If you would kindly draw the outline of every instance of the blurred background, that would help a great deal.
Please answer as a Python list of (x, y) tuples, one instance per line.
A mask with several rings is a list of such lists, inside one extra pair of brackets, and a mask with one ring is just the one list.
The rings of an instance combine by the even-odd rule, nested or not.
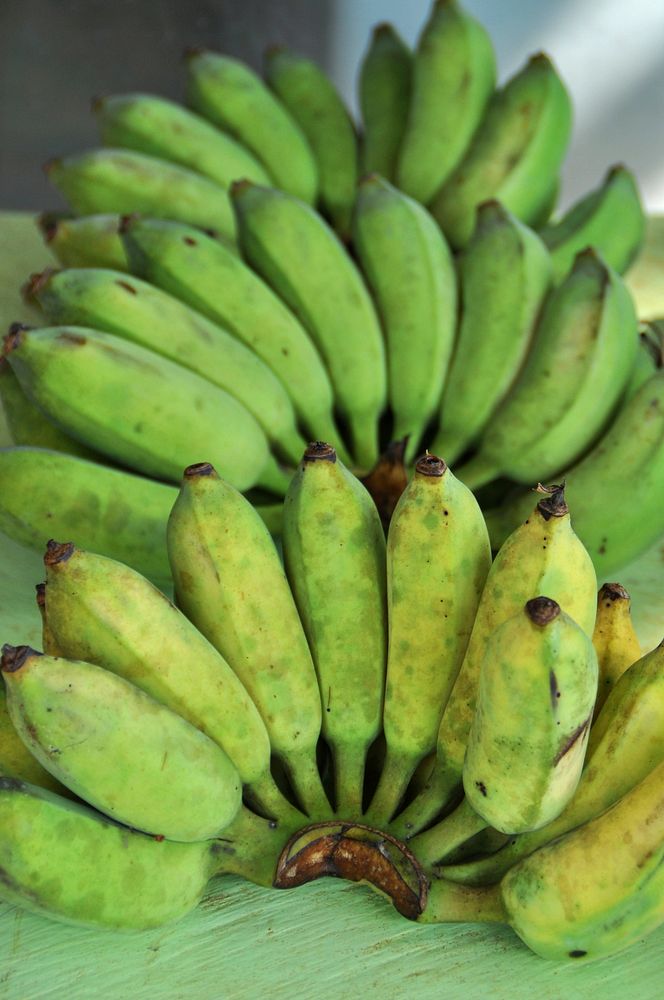
[[(181, 52), (189, 46), (207, 46), (238, 56), (259, 70), (266, 45), (283, 43), (316, 59), (328, 71), (354, 111), (356, 72), (373, 24), (391, 20), (407, 42), (414, 43), (430, 8), (430, 0), (83, 0), (0, 0), (0, 208), (38, 210), (62, 205), (42, 175), (42, 164), (51, 157), (97, 145), (96, 131), (89, 110), (91, 97), (143, 89), (179, 100), (182, 96)], [(609, 166), (622, 161), (636, 172), (648, 211), (664, 213), (664, 4), (659, 0), (564, 0), (546, 3), (536, 0), (463, 0), (464, 6), (488, 28), (497, 51), (501, 81), (516, 71), (531, 54), (543, 48), (554, 60), (573, 97), (576, 114), (574, 136), (563, 175), (561, 207), (598, 184)]]

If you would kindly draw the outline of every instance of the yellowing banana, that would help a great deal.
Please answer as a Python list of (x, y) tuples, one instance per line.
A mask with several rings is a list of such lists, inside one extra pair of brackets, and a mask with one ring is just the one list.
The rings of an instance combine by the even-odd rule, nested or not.
[(641, 657), (641, 647), (633, 625), (630, 613), (631, 600), (626, 590), (619, 583), (606, 583), (601, 588), (598, 594), (597, 614), (593, 636), (593, 644), (597, 653), (599, 672), (598, 692), (595, 707), (595, 718), (603, 706), (610, 692), (622, 674)]

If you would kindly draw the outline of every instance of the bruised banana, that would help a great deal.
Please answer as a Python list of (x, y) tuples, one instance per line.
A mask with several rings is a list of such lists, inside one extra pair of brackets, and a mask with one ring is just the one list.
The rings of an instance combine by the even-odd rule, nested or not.
[(321, 700), (313, 662), (279, 556), (267, 528), (252, 506), (232, 487), (219, 478), (212, 465), (205, 463), (185, 469), (183, 484), (168, 521), (168, 547), (178, 605), (197, 628), (217, 648), (241, 680), (259, 710), (269, 735), (272, 751), (281, 759), (305, 812), (320, 818), (331, 812), (317, 769), (316, 749), (321, 727)]
[(358, 80), (358, 99), (362, 123), (360, 142), (360, 162), (362, 175), (374, 172), (394, 183), (397, 160), (410, 106), (413, 56), (411, 51), (390, 23), (382, 23), (375, 27), (360, 66)]
[(379, 827), (392, 817), (419, 762), (434, 750), (441, 717), (463, 659), (492, 557), (484, 520), (474, 496), (453, 475), (442, 460), (428, 454), (416, 463), (414, 476), (399, 499), (390, 523), (387, 544), (388, 652), (383, 727), (386, 744), (386, 756), (376, 793), (367, 812), (367, 822)]
[(345, 819), (362, 813), (366, 753), (381, 730), (387, 634), (385, 576), (385, 537), (375, 504), (362, 484), (344, 467), (331, 446), (318, 441), (308, 447), (284, 501), (283, 549), (286, 571), (315, 664), (322, 701), (322, 733), (331, 748), (334, 763), (335, 809)]
[(121, 217), (117, 214), (95, 214), (74, 218), (63, 217), (52, 213), (43, 213), (39, 218), (38, 222), (48, 248), (65, 267), (102, 267), (124, 272), (129, 270), (127, 255), (119, 232)]
[(623, 586), (617, 583), (604, 583), (598, 594), (597, 614), (593, 636), (593, 644), (597, 653), (599, 672), (598, 690), (594, 713), (596, 717), (619, 678), (641, 655), (641, 647), (633, 625), (630, 613), (631, 598)]

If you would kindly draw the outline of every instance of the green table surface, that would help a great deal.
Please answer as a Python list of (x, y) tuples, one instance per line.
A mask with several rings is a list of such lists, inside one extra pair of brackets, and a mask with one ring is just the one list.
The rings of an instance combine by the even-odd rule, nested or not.
[[(92, 1000), (181, 1000), (238, 1000), (356, 996), (394, 1000), (411, 997), (474, 1000), (613, 1000), (658, 1000), (664, 993), (664, 926), (619, 956), (584, 966), (554, 964), (534, 956), (508, 928), (465, 924), (422, 928), (399, 917), (389, 904), (364, 887), (328, 879), (290, 891), (265, 890), (233, 877), (214, 879), (198, 909), (179, 922), (156, 931), (122, 934), (62, 925), (0, 903), (0, 1000)], [(0, 642), (40, 644), (40, 623), (34, 600), (34, 584), (43, 578), (41, 556), (0, 536)], [(21, 302), (16, 288), (31, 272), (52, 263), (27, 214), (0, 214), (0, 326), (16, 320), (35, 322), (37, 316)], [(634, 616), (644, 649), (653, 647), (664, 635), (664, 545), (662, 541), (616, 577), (632, 593)], [(664, 220), (652, 220), (647, 249), (629, 278), (645, 316), (664, 315)], [(5, 427), (0, 424), (0, 443), (7, 441)]]

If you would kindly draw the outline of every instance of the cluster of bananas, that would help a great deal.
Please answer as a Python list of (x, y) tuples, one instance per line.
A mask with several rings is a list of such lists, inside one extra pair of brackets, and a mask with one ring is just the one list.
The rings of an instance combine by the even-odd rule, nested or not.
[(529, 518), (507, 539), (492, 563), (485, 521), (473, 493), (433, 454), (419, 458), (385, 535), (372, 497), (326, 443), (308, 446), (284, 499), (283, 566), (272, 538), (256, 509), (207, 462), (187, 468), (167, 527), (177, 607), (134, 569), (66, 543), (49, 542), (38, 598), (43, 617), (43, 654), (24, 646), (3, 648), (2, 669), (6, 691), (0, 734), (0, 899), (55, 918), (105, 927), (150, 928), (193, 909), (213, 874), (232, 873), (283, 889), (329, 875), (372, 883), (407, 917), (425, 922), (507, 921), (533, 950), (546, 957), (593, 960), (626, 947), (664, 919), (664, 645), (642, 658), (629, 616), (629, 595), (615, 583), (599, 591), (591, 558), (573, 531), (562, 488), (545, 491)]
[[(267, 54), (265, 80), (234, 59), (203, 50), (188, 54), (186, 108), (157, 97), (135, 93), (95, 101), (104, 148), (51, 162), (48, 174), (80, 217), (44, 219), (47, 239), (65, 269), (32, 277), (27, 291), (51, 325), (31, 330), (15, 327), (6, 339), (0, 389), (17, 448), (0, 452), (0, 528), (24, 543), (41, 545), (48, 534), (76, 538), (79, 544), (130, 563), (157, 581), (168, 577), (164, 526), (182, 467), (204, 457), (258, 506), (274, 533), (280, 531), (281, 499), (307, 439), (334, 440), (343, 459), (358, 472), (369, 472), (387, 442), (408, 438), (407, 463), (426, 446), (445, 457), (486, 508), (495, 549), (532, 502), (524, 487), (551, 478), (567, 480), (577, 531), (604, 575), (646, 549), (664, 530), (664, 412), (660, 337), (651, 329), (639, 340), (633, 303), (620, 275), (636, 254), (643, 235), (643, 212), (632, 176), (620, 166), (561, 219), (548, 225), (570, 128), (570, 99), (549, 59), (539, 54), (497, 91), (494, 55), (486, 31), (451, 0), (438, 0), (414, 54), (385, 24), (376, 30), (360, 69), (361, 138), (330, 81), (314, 63), (280, 48)], [(599, 499), (610, 493), (621, 506), (620, 519)]]

